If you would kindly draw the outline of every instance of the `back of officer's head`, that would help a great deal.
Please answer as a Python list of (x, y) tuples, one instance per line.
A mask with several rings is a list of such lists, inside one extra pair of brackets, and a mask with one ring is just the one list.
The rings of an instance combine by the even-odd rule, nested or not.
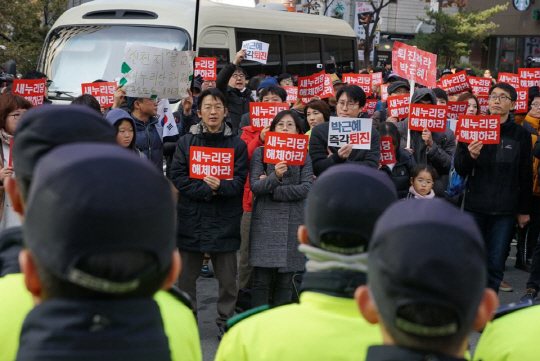
[(377, 221), (369, 248), (368, 261), (368, 287), (376, 305), (379, 320), (396, 344), (403, 347), (450, 354), (455, 354), (463, 345), (478, 318), (479, 306), (485, 304), (485, 292), (490, 293), (488, 299), (494, 302), (492, 296), (496, 299), (494, 292), (486, 289), (487, 271), (485, 246), (480, 232), (474, 220), (443, 200), (413, 200), (393, 204)]
[(146, 161), (118, 146), (98, 143), (76, 143), (58, 147), (47, 154), (37, 164), (28, 196), (26, 217), (23, 227), (24, 239), (41, 285), (41, 290), (38, 295), (41, 299), (60, 298), (100, 298), (151, 297), (164, 283), (170, 273), (175, 245), (175, 225), (174, 208), (170, 187), (165, 178)]
[(355, 164), (344, 164), (331, 167), (321, 175), (313, 185), (307, 197), (305, 215), (305, 221), (309, 246), (314, 246), (326, 251), (348, 255), (366, 252), (376, 220), (389, 205), (397, 200), (395, 186), (388, 176), (377, 170), (372, 168)]

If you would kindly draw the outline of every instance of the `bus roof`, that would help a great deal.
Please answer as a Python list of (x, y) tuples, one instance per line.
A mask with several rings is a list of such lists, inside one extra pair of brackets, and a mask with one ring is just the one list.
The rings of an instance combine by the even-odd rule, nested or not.
[[(129, 0), (95, 0), (70, 9), (63, 14), (56, 22), (53, 27), (72, 25), (119, 24), (164, 26), (179, 27), (183, 28), (193, 35), (195, 12), (195, 0)], [(199, 33), (204, 29), (210, 26), (219, 26), (239, 28), (306, 33), (321, 35), (334, 35), (355, 37), (355, 33), (348, 23), (344, 21), (327, 17), (264, 9), (235, 6), (217, 3), (207, 0), (201, 0), (201, 5), (199, 23)], [(128, 10), (122, 18), (116, 10)], [(149, 14), (153, 13), (157, 14), (157, 18), (146, 15), (144, 13)], [(142, 15), (128, 11), (143, 11)], [(94, 14), (88, 16), (89, 12)]]

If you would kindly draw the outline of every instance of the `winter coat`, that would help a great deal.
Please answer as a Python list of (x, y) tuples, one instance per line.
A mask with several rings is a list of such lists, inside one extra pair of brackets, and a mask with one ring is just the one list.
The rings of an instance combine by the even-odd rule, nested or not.
[[(527, 115), (515, 115), (515, 123), (522, 125), (531, 133), (532, 143), (534, 148), (537, 141), (540, 130), (540, 119)], [(538, 169), (540, 165), (540, 159), (536, 155), (533, 159), (533, 195), (538, 197), (540, 194), (540, 180), (539, 176)]]
[[(179, 191), (177, 209), (177, 244), (180, 250), (195, 252), (230, 252), (238, 250), (240, 245), (240, 224), (242, 213), (242, 196), (248, 170), (248, 158), (246, 144), (233, 133), (231, 127), (224, 122), (223, 130), (217, 133), (203, 132), (202, 122), (190, 128), (190, 133), (183, 136), (178, 141), (171, 168), (171, 180)], [(234, 161), (233, 180), (220, 180), (220, 187), (214, 196), (212, 188), (201, 179), (190, 178), (190, 146), (222, 148), (234, 148)]]
[[(250, 265), (256, 267), (266, 267), (279, 268), (278, 272), (296, 272), (304, 269), (304, 255), (298, 251), (297, 231), (299, 226), (303, 224), (304, 206), (304, 201), (313, 182), (313, 172), (310, 158), (306, 155), (306, 163), (302, 166), (289, 166), (281, 181), (276, 177), (274, 164), (263, 164), (263, 147), (259, 147), (254, 152), (251, 160), (250, 175), (251, 188), (255, 197), (253, 205), (250, 238)], [(259, 179), (265, 173), (267, 177)]]
[[(249, 161), (251, 161), (252, 155), (255, 150), (259, 147), (263, 145), (259, 137), (261, 133), (260, 131), (256, 131), (252, 129), (252, 126), (248, 126), (243, 128), (240, 138), (247, 144), (247, 148)], [(253, 195), (250, 186), (250, 178), (248, 172), (248, 176), (244, 188), (243, 203), (243, 207), (244, 211), (252, 211), (252, 201)]]
[(163, 147), (162, 136), (157, 128), (159, 120), (157, 116), (152, 117), (146, 123), (134, 117), (132, 113), (130, 113), (135, 123), (136, 148), (140, 150), (151, 162), (157, 166), (160, 171), (163, 171)]
[(410, 182), (410, 175), (412, 170), (416, 164), (415, 160), (409, 152), (403, 148), (399, 148), (396, 154), (396, 163), (391, 170), (388, 165), (381, 166), (380, 170), (383, 171), (390, 176), (396, 187), (397, 192), (400, 199), (405, 198), (409, 192)]
[(10, 274), (21, 272), (18, 260), (18, 256), (23, 247), (22, 227), (12, 227), (5, 230), (0, 233), (0, 278)]
[(514, 122), (514, 117), (511, 112), (506, 122), (501, 124), (501, 135), (499, 144), (484, 144), (477, 159), (472, 158), (468, 149), (468, 143), (459, 142), (455, 157), (455, 168), (459, 175), (463, 177), (469, 175), (465, 192), (465, 210), (492, 215), (503, 215), (530, 214), (533, 176), (532, 171), (532, 153), (531, 136), (528, 131)]

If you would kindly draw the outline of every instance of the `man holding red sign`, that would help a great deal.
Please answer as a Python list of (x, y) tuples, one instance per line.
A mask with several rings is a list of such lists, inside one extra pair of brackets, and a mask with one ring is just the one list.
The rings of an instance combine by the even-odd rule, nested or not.
[(477, 140), (466, 144), (460, 140), (455, 157), (455, 169), (461, 177), (469, 176), (465, 192), (464, 209), (474, 217), (483, 234), (488, 249), (488, 286), (498, 292), (504, 275), (504, 268), (516, 220), (522, 229), (529, 221), (532, 192), (532, 152), (531, 135), (525, 129), (514, 122), (514, 116), (511, 112), (515, 105), (517, 94), (515, 88), (506, 83), (498, 83), (490, 88), (488, 105), (490, 114), (500, 116), (500, 136), (498, 144), (485, 144)]
[[(216, 322), (219, 328), (219, 338), (223, 333), (227, 319), (233, 316), (237, 297), (236, 276), (237, 265), (236, 252), (240, 246), (240, 222), (242, 214), (242, 197), (244, 184), (246, 180), (248, 163), (246, 144), (235, 135), (231, 127), (224, 121), (227, 111), (225, 97), (218, 89), (212, 88), (204, 91), (198, 97), (198, 112), (201, 122), (191, 128), (190, 132), (179, 139), (171, 168), (171, 180), (179, 192), (177, 210), (177, 243), (182, 259), (183, 271), (178, 280), (179, 287), (190, 295), (196, 313), (196, 281), (200, 273), (204, 253), (209, 251), (216, 276), (219, 281), (219, 294), (217, 305), (219, 316)], [(233, 150), (233, 175), (226, 179), (221, 179), (216, 176), (208, 175), (201, 179), (190, 177), (195, 162), (191, 157), (193, 147), (205, 147), (206, 154), (209, 148), (215, 148), (217, 153), (215, 161), (225, 166), (231, 158), (224, 153), (217, 149)], [(201, 159), (205, 154), (200, 154)]]

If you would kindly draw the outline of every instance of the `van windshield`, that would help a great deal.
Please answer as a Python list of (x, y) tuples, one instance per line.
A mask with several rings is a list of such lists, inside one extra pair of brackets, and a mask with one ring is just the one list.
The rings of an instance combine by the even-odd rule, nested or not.
[(49, 98), (63, 98), (81, 95), (81, 83), (89, 83), (99, 79), (107, 81), (113, 81), (121, 77), (121, 67), (125, 45), (129, 42), (172, 50), (182, 51), (189, 50), (190, 42), (188, 33), (184, 30), (176, 28), (129, 26), (119, 26), (99, 25), (97, 26), (72, 26), (55, 29), (48, 37), (42, 52), (38, 68), (53, 81), (49, 89)]

